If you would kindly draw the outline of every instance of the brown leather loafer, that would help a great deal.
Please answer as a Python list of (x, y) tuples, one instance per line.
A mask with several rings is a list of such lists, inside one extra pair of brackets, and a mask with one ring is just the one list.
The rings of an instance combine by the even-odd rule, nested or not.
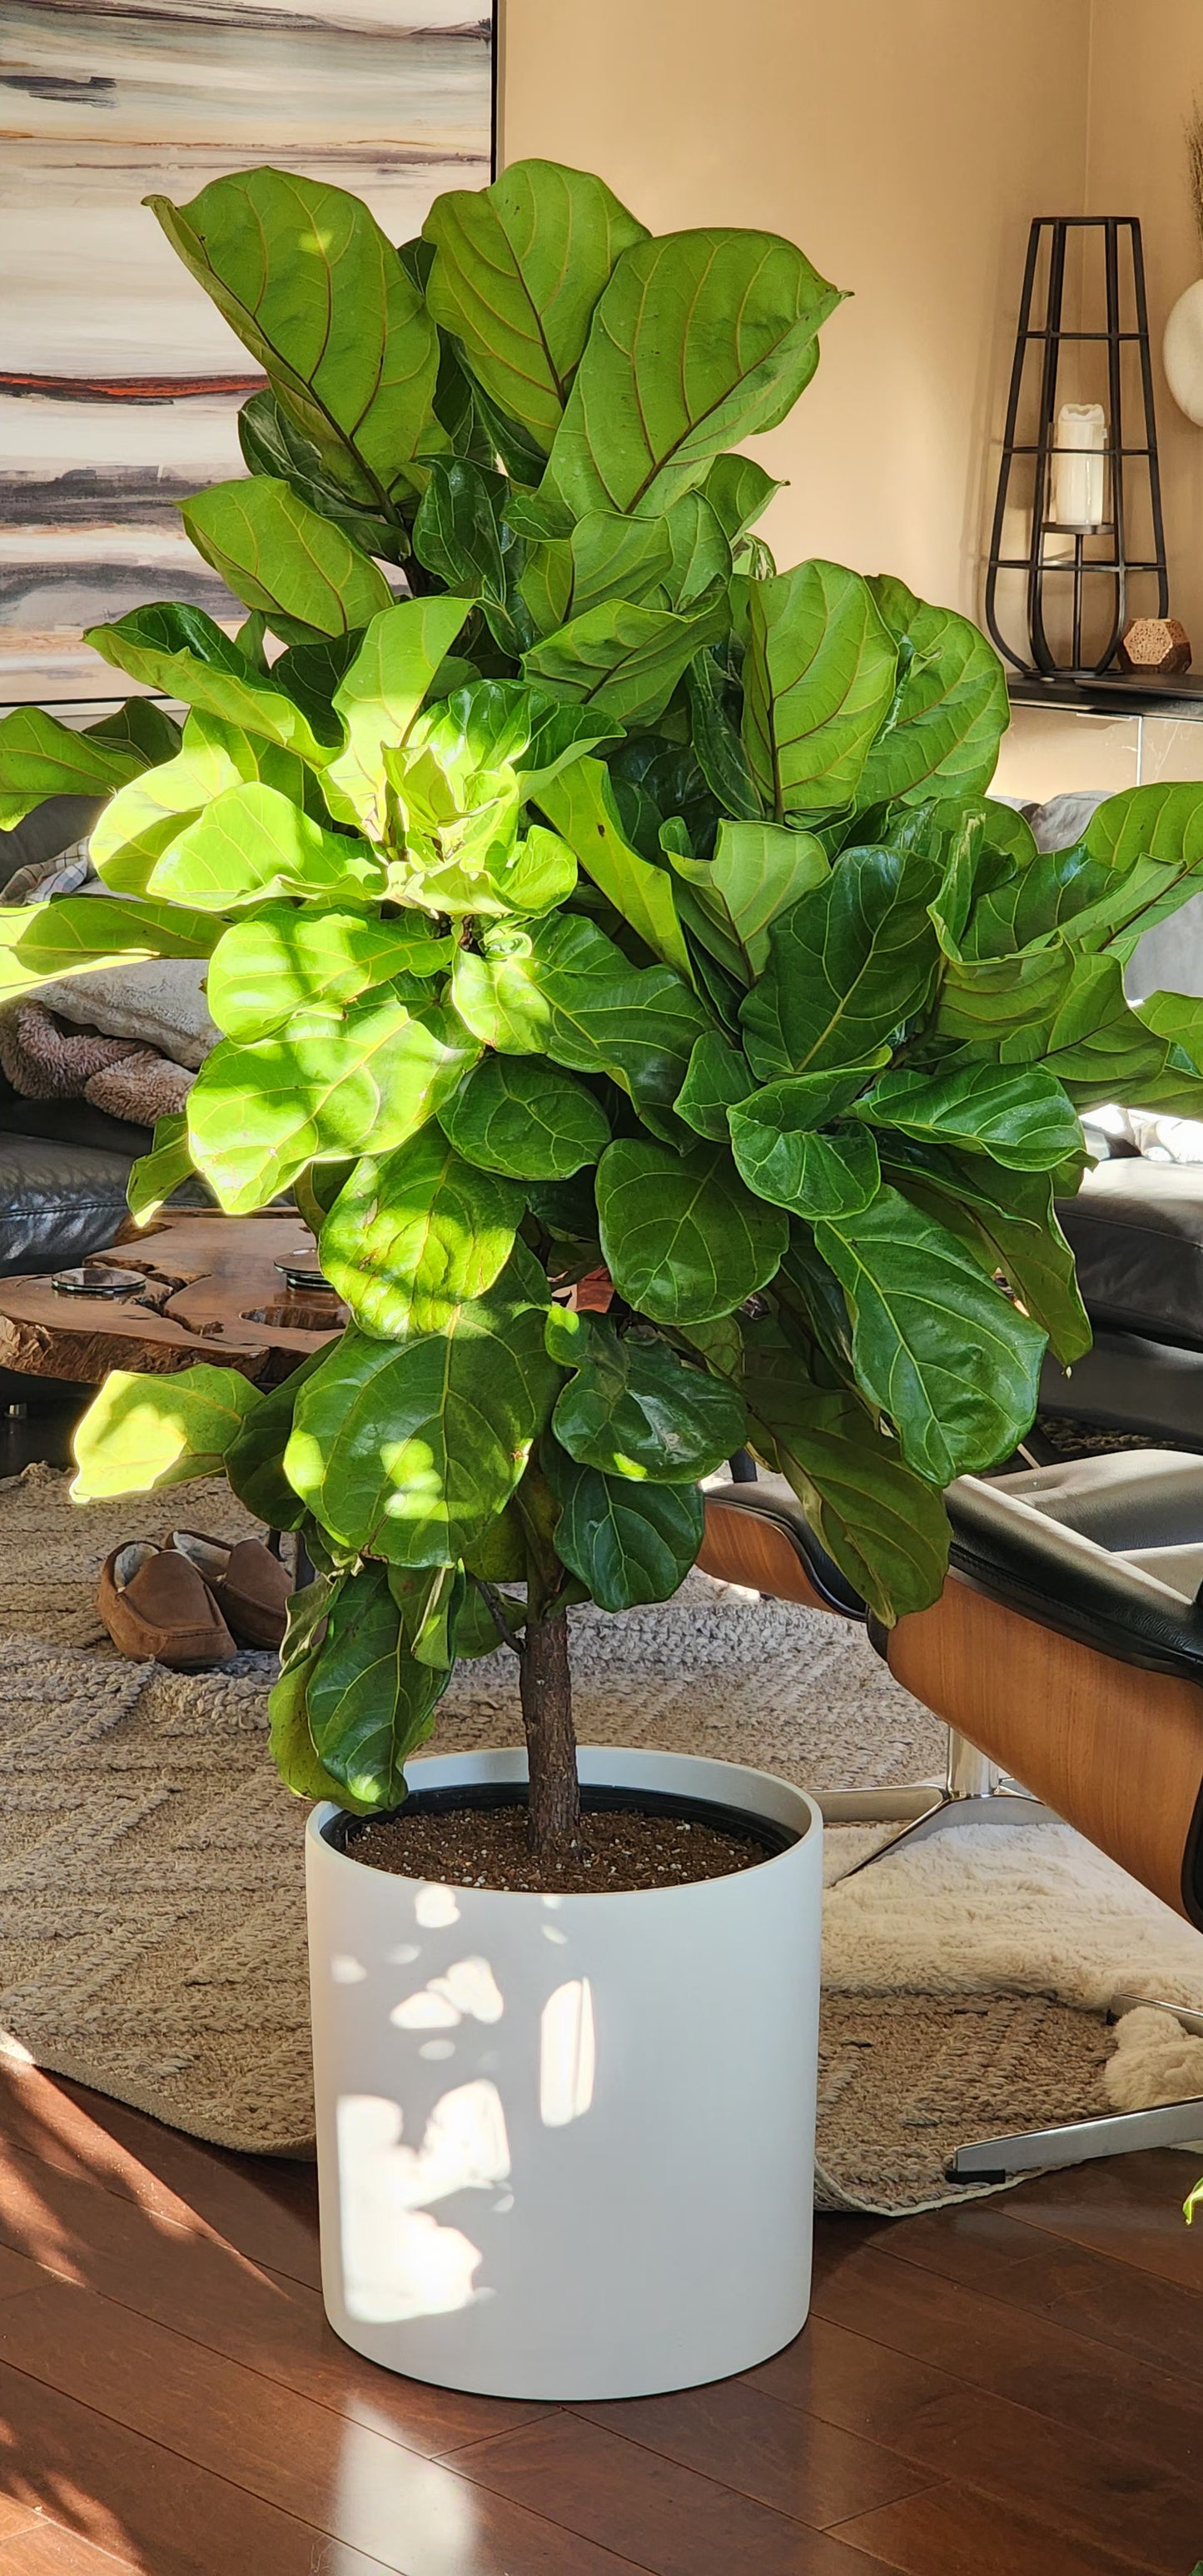
[(293, 1586), (289, 1571), (261, 1540), (245, 1539), (232, 1545), (192, 1531), (174, 1530), (166, 1539), (166, 1548), (191, 1565), (206, 1584), (229, 1627), (244, 1645), (277, 1650), (284, 1638), (288, 1602)]
[(120, 1652), (136, 1660), (154, 1660), (176, 1670), (201, 1670), (231, 1659), (238, 1649), (207, 1584), (189, 1559), (139, 1539), (118, 1548), (106, 1560), (99, 1582), (98, 1608), (105, 1627)]

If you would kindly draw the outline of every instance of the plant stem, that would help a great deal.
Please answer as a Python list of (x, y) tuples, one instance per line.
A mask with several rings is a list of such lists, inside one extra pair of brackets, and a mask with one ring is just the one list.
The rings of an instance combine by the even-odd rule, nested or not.
[(520, 1696), (528, 1754), (528, 1841), (536, 1857), (565, 1857), (578, 1847), (580, 1810), (573, 1722), (567, 1615), (561, 1609), (527, 1626), (521, 1651)]

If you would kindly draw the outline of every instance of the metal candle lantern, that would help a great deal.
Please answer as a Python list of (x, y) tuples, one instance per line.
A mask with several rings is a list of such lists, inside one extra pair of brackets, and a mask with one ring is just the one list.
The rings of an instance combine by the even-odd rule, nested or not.
[[(1132, 609), (1127, 586), (1133, 574), (1156, 580), (1156, 616), (1168, 613), (1168, 587), (1140, 221), (1134, 218), (1094, 216), (1034, 219), (1030, 232), (987, 569), (984, 618), (992, 638), (1012, 667), (1026, 676), (1087, 678), (1111, 667)], [(1061, 353), (1069, 346), (1096, 344), (1105, 353), (1106, 381), (1102, 439), (1098, 435), (1099, 405), (1060, 401)], [(1069, 236), (1083, 234), (1083, 315), (1088, 314), (1096, 251), (1102, 251), (1104, 327), (1067, 328), (1063, 320)], [(1001, 629), (998, 604), (999, 575), (1015, 572), (1026, 575), (1026, 655)], [(1030, 544), (1026, 556), (1003, 553), (1007, 513), (1023, 496), (1014, 484), (1034, 459)], [(1087, 658), (1087, 635), (1101, 582), (1112, 585), (1106, 608), (1103, 649)], [(1140, 556), (1129, 551), (1135, 503), (1144, 500), (1151, 548)], [(1123, 352), (1135, 349), (1140, 382), (1138, 437), (1128, 434), (1134, 403)], [(1068, 610), (1070, 661), (1057, 660), (1047, 624), (1063, 624)], [(1090, 540), (1109, 540), (1100, 553), (1086, 551)], [(1134, 328), (1123, 320), (1129, 289)], [(1049, 553), (1049, 539), (1067, 541), (1060, 553)], [(1021, 437), (1034, 412), (1034, 435)], [(1089, 514), (1101, 502), (1098, 521)]]

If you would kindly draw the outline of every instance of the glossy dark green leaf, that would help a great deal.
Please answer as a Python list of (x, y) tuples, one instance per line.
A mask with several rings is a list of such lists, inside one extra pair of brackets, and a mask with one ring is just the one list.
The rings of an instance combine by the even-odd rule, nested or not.
[(370, 1565), (349, 1576), (333, 1595), (323, 1639), (308, 1674), (305, 1697), (309, 1729), (320, 1762), (364, 1810), (390, 1810), (401, 1804), (406, 1792), (404, 1763), (431, 1734), (435, 1709), (447, 1685), (449, 1673), (417, 1660), (384, 1566)]
[(1061, 1182), (1052, 1174), (1005, 1170), (987, 1156), (918, 1145), (883, 1134), (880, 1140), (888, 1180), (949, 1231), (991, 1275), (1001, 1272), (1024, 1311), (1048, 1333), (1052, 1352), (1067, 1368), (1091, 1346), (1092, 1334), (1078, 1288), (1073, 1254), (1057, 1220), (1055, 1197)]
[(596, 1162), (609, 1140), (609, 1122), (594, 1095), (567, 1073), (537, 1057), (517, 1059), (491, 1052), (463, 1081), (439, 1113), (442, 1128), (465, 1159), (482, 1170), (519, 1179), (562, 1179)]
[(744, 745), (751, 773), (768, 813), (776, 818), (836, 812), (857, 796), (869, 751), (892, 704), (898, 650), (875, 604), (868, 584), (856, 573), (818, 559), (768, 581), (751, 583), (749, 594), (749, 639), (745, 667)]
[(383, 1339), (443, 1330), (457, 1307), (491, 1289), (509, 1259), (526, 1201), (516, 1183), (472, 1167), (458, 1155), (436, 1122), (430, 1121), (391, 1154), (369, 1156), (357, 1164), (324, 1222), (320, 1240), (321, 1268), (364, 1332)]
[(608, 1147), (599, 1164), (596, 1188), (604, 1257), (619, 1294), (653, 1321), (669, 1324), (703, 1321), (732, 1312), (774, 1276), (788, 1239), (784, 1216), (748, 1193), (723, 1148), (701, 1148), (682, 1156), (653, 1141), (620, 1139)]
[(759, 822), (763, 811), (761, 798), (747, 763), (738, 727), (727, 708), (714, 655), (705, 649), (692, 659), (686, 675), (690, 709), (693, 746), (705, 780), (726, 816)]
[(691, 970), (688, 949), (675, 906), (672, 876), (647, 862), (630, 845), (623, 832), (611, 780), (602, 761), (582, 757), (540, 789), (540, 804), (574, 851), (580, 865), (654, 954), (689, 978)]
[(869, 584), (878, 611), (899, 648), (898, 685), (884, 725), (869, 752), (856, 794), (863, 805), (931, 794), (933, 782), (945, 793), (976, 794), (988, 788), (997, 763), (998, 745), (1010, 719), (1005, 675), (997, 654), (977, 627), (954, 611), (922, 602), (897, 577), (880, 575)]
[(285, 480), (252, 477), (213, 486), (181, 505), (181, 515), (192, 542), (240, 600), (265, 615), (272, 631), (288, 642), (303, 641), (310, 629), (327, 636), (341, 635), (364, 626), (372, 616), (391, 605), (391, 593), (381, 571), (342, 530), (300, 500)]
[(339, 734), (336, 726), (320, 737), (307, 716), (270, 678), (265, 678), (205, 612), (187, 604), (153, 603), (132, 611), (113, 624), (86, 629), (84, 640), (103, 658), (136, 680), (219, 718), (235, 728), (257, 734), (319, 768), (327, 762)]
[(688, 1365), (655, 1336), (630, 1332), (620, 1335), (609, 1319), (552, 1309), (548, 1339), (555, 1357), (574, 1372), (558, 1399), (552, 1421), (557, 1440), (575, 1461), (610, 1475), (662, 1483), (692, 1482), (713, 1473), (742, 1445), (745, 1431), (744, 1407), (737, 1393), (704, 1371)]
[(793, 245), (770, 234), (714, 228), (666, 235), (625, 250), (601, 299), (551, 453), (546, 488), (578, 517), (591, 507), (655, 516), (705, 479), (718, 454), (782, 420), (815, 371), (818, 331), (840, 298)]
[(1077, 974), (1080, 961), (1060, 939), (1045, 948), (983, 961), (950, 961), (944, 966), (933, 1029), (939, 1036), (970, 1042), (996, 1059), (1013, 1042), (1024, 1059), (1042, 1058), (1052, 1026)]
[(306, 1517), (306, 1506), (288, 1482), (282, 1467), (301, 1387), (323, 1362), (324, 1349), (309, 1353), (281, 1383), (265, 1393), (249, 1415), (225, 1454), (225, 1474), (238, 1500), (269, 1530), (299, 1530)]
[(852, 1313), (854, 1366), (859, 1387), (894, 1425), (905, 1463), (941, 1488), (962, 1473), (984, 1471), (1009, 1455), (1033, 1419), (1046, 1336), (996, 1289), (946, 1230), (887, 1186), (861, 1215), (815, 1226), (815, 1248), (843, 1286)]
[[(731, 1146), (736, 1165), (747, 1186), (764, 1199), (812, 1222), (823, 1217), (853, 1216), (870, 1204), (881, 1182), (877, 1147), (869, 1131), (847, 1122), (825, 1133), (809, 1125), (793, 1125), (795, 1107), (789, 1096), (811, 1086), (786, 1080), (755, 1093), (731, 1112), (730, 1124)], [(809, 1117), (811, 1103), (802, 1105), (801, 1116)]]
[(742, 1051), (713, 1029), (697, 1040), (692, 1051), (687, 1076), (675, 1104), (678, 1113), (696, 1133), (711, 1142), (728, 1142), (728, 1110), (745, 1100), (756, 1086)]
[(517, 1055), (543, 1053), (574, 1071), (607, 1075), (634, 1099), (645, 1117), (670, 1109), (685, 1079), (694, 1040), (712, 1025), (707, 1011), (683, 979), (668, 967), (632, 968), (612, 941), (590, 921), (565, 914), (524, 934), (505, 936), (476, 957), (461, 949), (454, 963), (452, 993), (458, 1015), (483, 1044)]
[(187, 205), (176, 208), (165, 196), (147, 199), (180, 257), (269, 376), (277, 401), (318, 452), (326, 470), (353, 496), (389, 516), (398, 492), (421, 487), (414, 460), (443, 442), (431, 409), (439, 361), (438, 333), (419, 292), (365, 204), (348, 193), (296, 171), (258, 168), (215, 180)]
[(914, 1139), (987, 1152), (1000, 1165), (1016, 1170), (1051, 1171), (1081, 1144), (1078, 1118), (1059, 1081), (1041, 1067), (1018, 1069), (971, 1062), (934, 1074), (900, 1066), (883, 1074), (859, 1105), (858, 1114), (875, 1126), (896, 1129)]
[(534, 644), (524, 657), (523, 669), (530, 676), (586, 704), (599, 706), (623, 725), (652, 725), (662, 714), (695, 654), (724, 630), (729, 616), (723, 599), (684, 613), (612, 599), (585, 611)]
[(532, 1441), (547, 1419), (561, 1380), (543, 1345), (547, 1283), (520, 1245), (499, 1282), (485, 1297), (460, 1307), (443, 1332), (411, 1335), (399, 1343), (376, 1342), (350, 1329), (302, 1391), (286, 1460), (287, 1475), (325, 1528), (344, 1544), (382, 1556), (392, 1565), (415, 1567), (452, 1564), (477, 1545), (521, 1479)]
[(740, 1011), (749, 1061), (759, 1079), (862, 1063), (922, 1006), (930, 992), (937, 961), (937, 941), (927, 911), (938, 881), (936, 868), (917, 854), (905, 859), (888, 850), (871, 848), (844, 853), (825, 883), (773, 920), (769, 932), (769, 964)]
[(851, 1388), (822, 1388), (813, 1381), (799, 1354), (770, 1323), (748, 1330), (745, 1385), (750, 1411), (777, 1466), (793, 1486), (820, 1541), (875, 1614), (888, 1623), (937, 1599), (948, 1562), (949, 1531), (941, 1495), (903, 1462), (896, 1443), (878, 1428), (866, 1405)]
[(679, 1588), (696, 1558), (704, 1530), (704, 1499), (697, 1486), (641, 1483), (624, 1476), (605, 1476), (572, 1460), (550, 1440), (542, 1443), (543, 1465), (561, 1509), (555, 1532), (555, 1548), (563, 1563), (587, 1586), (590, 1595), (604, 1611), (619, 1611), (670, 1598)]
[(267, 1204), (313, 1161), (391, 1150), (417, 1130), (454, 1088), (475, 1053), (474, 1045), (450, 1013), (437, 1004), (413, 1015), (400, 1000), (382, 991), (342, 1016), (306, 1014), (285, 1031), (247, 1046), (224, 1038), (203, 1066), (188, 1099), (189, 1149), (228, 1214), (245, 1214)]
[(710, 922), (727, 931), (733, 942), (742, 979), (750, 983), (761, 975), (769, 959), (769, 926), (806, 893), (827, 882), (831, 866), (815, 835), (771, 824), (722, 819), (718, 825), (713, 858), (709, 862), (669, 854), (673, 872), (689, 886)]
[(310, 906), (304, 909), (285, 902), (265, 904), (250, 918), (237, 921), (221, 937), (210, 961), (206, 996), (211, 1017), (226, 1035), (250, 1042), (282, 1028), (299, 1011), (342, 1009), (368, 990), (397, 978), (432, 977), (452, 962), (452, 940), (430, 936), (402, 919), (382, 919), (376, 914)]
[(518, 654), (534, 639), (528, 611), (511, 600), (511, 564), (516, 573), (522, 554), (503, 518), (508, 487), (505, 477), (466, 458), (435, 459), (414, 523), (413, 547), (416, 557), (452, 592), (483, 602), (502, 647)]
[(168, 846), (154, 868), (149, 881), (152, 894), (215, 913), (281, 895), (364, 904), (382, 898), (387, 882), (384, 863), (366, 842), (326, 830), (273, 788), (256, 781), (225, 790)]
[(523, 424), (545, 456), (558, 429), (569, 384), (582, 352), (596, 305), (622, 249), (647, 238), (645, 230), (598, 177), (546, 161), (532, 159), (513, 164), (485, 191), (450, 191), (437, 198), (423, 231), (438, 253), (426, 287), (430, 312), (463, 348), (474, 379), (511, 419)]
[(385, 514), (369, 500), (355, 500), (325, 467), (318, 447), (290, 418), (268, 386), (244, 401), (238, 415), (238, 440), (250, 474), (287, 480), (298, 500), (343, 531), (364, 554), (401, 563), (410, 552), (408, 534), (400, 518)]
[(1046, 1029), (1019, 1027), (1002, 1040), (999, 1052), (1002, 1063), (1029, 1063), (1037, 1056), (1047, 1072), (1065, 1084), (1078, 1108), (1123, 1100), (1143, 1102), (1141, 1084), (1161, 1073), (1166, 1063), (1165, 1043), (1131, 1010), (1124, 996), (1122, 967), (1115, 957), (1107, 953), (1074, 959), (1071, 980)]
[(71, 1496), (78, 1503), (154, 1490), (222, 1472), (226, 1456), (245, 1422), (262, 1400), (258, 1390), (239, 1371), (201, 1364), (164, 1376), (112, 1369), (76, 1428), (72, 1443), (76, 1469)]

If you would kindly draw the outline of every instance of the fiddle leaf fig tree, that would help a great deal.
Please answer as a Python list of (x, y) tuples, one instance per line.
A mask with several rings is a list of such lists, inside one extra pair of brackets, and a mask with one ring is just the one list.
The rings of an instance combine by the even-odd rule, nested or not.
[[(249, 613), (236, 634), (193, 607), (153, 603), (90, 636), (109, 664), (185, 709), (182, 728), (141, 701), (81, 734), (27, 709), (0, 723), (0, 821), (61, 790), (108, 796), (91, 848), (110, 895), (0, 913), (0, 991), (131, 957), (203, 955), (220, 1042), (132, 1180), (131, 1206), (145, 1220), (190, 1171), (235, 1215), (294, 1194), (350, 1319), (341, 1335), (268, 1395), (221, 1368), (109, 1380), (78, 1435), (81, 1498), (218, 1472), (263, 1520), (299, 1533), (317, 1573), (295, 1598), (272, 1715), (275, 1756), (292, 1787), (363, 1812), (396, 1806), (456, 1659), (507, 1643), (519, 1653), (535, 1848), (561, 1851), (578, 1833), (566, 1611), (587, 1598), (612, 1611), (669, 1597), (698, 1554), (704, 1478), (744, 1442), (789, 1479), (831, 1555), (885, 1622), (937, 1596), (948, 1552), (942, 1488), (1005, 1459), (1031, 1422), (1046, 1348), (1068, 1366), (1090, 1340), (1053, 1197), (1075, 1190), (1085, 1160), (1078, 1110), (1117, 1097), (1200, 1114), (1203, 1012), (1177, 995), (1128, 1006), (1121, 971), (1139, 936), (1203, 885), (1203, 785), (1140, 789), (1111, 800), (1075, 848), (1041, 857), (1020, 817), (985, 798), (1008, 709), (1000, 664), (965, 618), (823, 560), (779, 572), (755, 526), (776, 486), (739, 443), (781, 422), (810, 379), (837, 294), (788, 241), (723, 227), (653, 238), (597, 178), (534, 160), (435, 204), (421, 239), (393, 249), (365, 207), (336, 189), (267, 168), (213, 182), (186, 208), (151, 201), (171, 241), (266, 373), (241, 416), (248, 474), (186, 505), (189, 534)], [(607, 1313), (576, 1311), (573, 1284), (604, 1269), (614, 1289)]]

